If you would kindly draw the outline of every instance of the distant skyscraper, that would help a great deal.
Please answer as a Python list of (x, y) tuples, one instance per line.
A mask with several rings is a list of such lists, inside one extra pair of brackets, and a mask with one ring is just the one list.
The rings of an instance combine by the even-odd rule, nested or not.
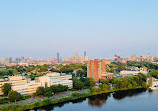
[(84, 63), (84, 58), (82, 57), (80, 57), (80, 63), (84, 64), (82, 63)]
[(134, 53), (131, 57), (132, 62), (133, 61), (136, 61), (137, 59), (136, 53), (135, 55)]
[(84, 59), (86, 56), (86, 51), (84, 51)]
[(9, 58), (7, 58), (4, 60), (4, 64), (7, 65), (9, 64)]
[(0, 59), (0, 64), (3, 64), (3, 58)]
[(57, 59), (59, 62), (59, 51), (57, 54)]
[(77, 61), (79, 57), (78, 54), (78, 52), (75, 52), (75, 60)]
[(13, 61), (12, 57), (9, 57), (9, 63), (12, 63)]
[(147, 58), (143, 55), (141, 57), (142, 62), (143, 61)]

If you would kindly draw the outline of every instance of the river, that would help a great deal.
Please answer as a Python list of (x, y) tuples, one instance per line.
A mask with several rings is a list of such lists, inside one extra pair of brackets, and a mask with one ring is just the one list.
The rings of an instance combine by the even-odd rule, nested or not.
[(91, 97), (84, 99), (79, 100), (71, 102), (64, 103), (56, 105), (51, 105), (46, 107), (42, 107), (35, 110), (38, 111), (158, 111), (158, 92), (150, 92), (147, 90), (139, 89), (139, 90), (121, 91), (113, 93), (107, 94), (103, 94)]

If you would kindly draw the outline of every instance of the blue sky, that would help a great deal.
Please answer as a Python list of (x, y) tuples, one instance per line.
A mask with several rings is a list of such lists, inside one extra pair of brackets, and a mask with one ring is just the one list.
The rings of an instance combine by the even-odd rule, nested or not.
[(0, 52), (1, 50), (0, 57), (7, 57), (11, 56), (15, 57), (20, 56), (34, 56), (40, 58), (45, 58), (56, 57), (56, 53), (59, 52), (61, 56), (72, 57), (77, 50), (80, 56), (83, 56), (83, 53), (86, 49), (88, 57), (95, 58), (100, 58), (113, 57), (117, 53), (123, 56), (129, 56), (135, 53), (140, 56), (141, 55), (150, 52), (154, 55), (158, 55), (158, 47), (157, 43), (158, 39), (158, 0), (4, 0), (0, 2)]

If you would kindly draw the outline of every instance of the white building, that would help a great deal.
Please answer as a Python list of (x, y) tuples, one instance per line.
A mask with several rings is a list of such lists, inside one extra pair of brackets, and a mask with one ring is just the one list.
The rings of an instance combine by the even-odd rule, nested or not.
[[(0, 79), (0, 87), (5, 83), (11, 83), (12, 87), (12, 89), (22, 94), (23, 95), (29, 95), (35, 93), (37, 88), (40, 86), (46, 87), (46, 86), (50, 87), (52, 85), (56, 85), (60, 84), (62, 85), (66, 85), (70, 88), (72, 88), (73, 84), (72, 80), (69, 79), (72, 79), (72, 75), (62, 74), (58, 73), (54, 72), (56, 73), (50, 73), (45, 76), (37, 77), (35, 81), (29, 81), (23, 76), (12, 76), (7, 79), (9, 80)], [(1, 90), (0, 91), (0, 95), (2, 95), (3, 94)]]
[(41, 86), (46, 87), (46, 86), (50, 87), (52, 85), (56, 85), (61, 84), (62, 85), (66, 85), (70, 88), (72, 88), (73, 84), (72, 80), (69, 79), (72, 79), (72, 75), (62, 74), (58, 73), (54, 72), (56, 73), (50, 73), (45, 76), (39, 77), (35, 80), (39, 82)]

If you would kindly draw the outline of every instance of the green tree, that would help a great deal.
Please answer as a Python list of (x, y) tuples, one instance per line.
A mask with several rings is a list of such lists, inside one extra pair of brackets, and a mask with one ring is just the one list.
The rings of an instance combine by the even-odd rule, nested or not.
[(45, 92), (44, 96), (48, 97), (52, 97), (53, 95), (51, 91), (47, 91), (49, 92)]
[(14, 75), (18, 74), (18, 71), (15, 69), (13, 72)]
[(95, 87), (92, 87), (91, 90), (92, 92), (96, 92), (96, 91)]
[(129, 84), (127, 87), (130, 89), (132, 89), (132, 84)]
[(143, 82), (142, 85), (143, 88), (146, 88), (147, 86), (146, 82)]
[(99, 86), (96, 90), (97, 93), (101, 93), (101, 88)]
[(133, 88), (136, 88), (137, 86), (137, 84), (134, 80), (132, 83)]
[(83, 89), (84, 84), (79, 80), (77, 80), (73, 82), (73, 88), (79, 90)]
[(95, 86), (95, 82), (91, 77), (90, 82), (90, 86), (93, 87)]
[(1, 89), (4, 95), (7, 96), (9, 92), (10, 90), (11, 92), (11, 87), (12, 87), (10, 83), (6, 83), (2, 85)]
[(45, 93), (45, 88), (41, 86), (37, 88), (36, 91), (36, 95), (44, 95)]
[(15, 101), (20, 100), (21, 96), (22, 98), (21, 94), (16, 91), (10, 91), (8, 94), (8, 98), (10, 101), (14, 101), (17, 102)]
[(154, 70), (150, 72), (150, 75), (155, 78), (158, 79), (158, 70)]

